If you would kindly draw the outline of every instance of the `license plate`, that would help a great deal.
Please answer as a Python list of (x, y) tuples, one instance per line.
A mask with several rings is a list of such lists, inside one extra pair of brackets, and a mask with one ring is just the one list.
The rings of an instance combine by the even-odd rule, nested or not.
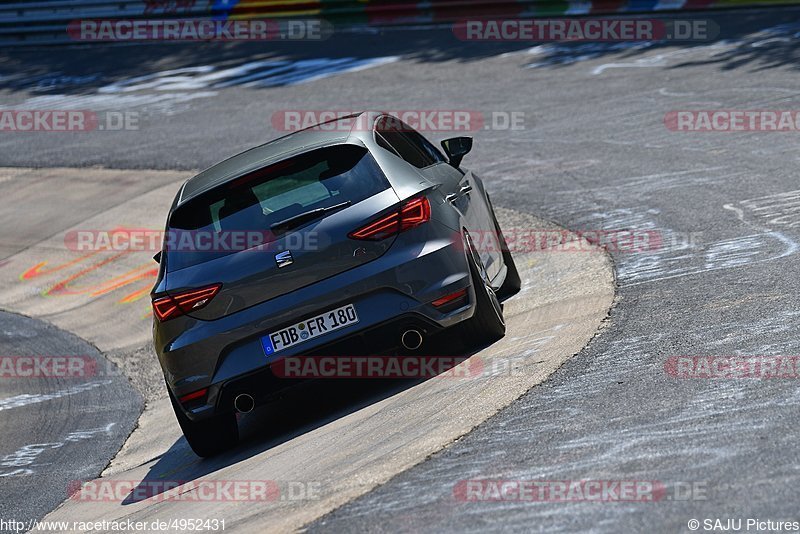
[(322, 335), (359, 322), (354, 305), (349, 304), (341, 307), (307, 319), (275, 332), (261, 338), (263, 349), (268, 356), (288, 348), (310, 340)]

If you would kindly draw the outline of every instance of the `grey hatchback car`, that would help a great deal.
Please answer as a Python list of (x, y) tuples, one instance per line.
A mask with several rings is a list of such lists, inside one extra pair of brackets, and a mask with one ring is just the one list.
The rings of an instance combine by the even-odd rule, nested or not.
[(177, 419), (190, 446), (200, 456), (210, 456), (234, 446), (238, 442), (237, 412), (248, 412), (295, 384), (273, 370), (286, 357), (317, 354), (381, 354), (391, 350), (408, 357), (421, 354), (430, 336), (451, 328), (472, 347), (490, 343), (506, 333), (501, 301), (520, 291), (520, 279), (481, 179), (459, 165), (473, 144), (470, 137), (456, 137), (441, 142), (445, 155), (422, 135), (393, 116), (375, 111), (341, 117), (285, 136), (231, 157), (183, 183), (168, 214), (164, 245), (155, 258), (161, 268), (151, 295), (154, 315), (153, 338)]

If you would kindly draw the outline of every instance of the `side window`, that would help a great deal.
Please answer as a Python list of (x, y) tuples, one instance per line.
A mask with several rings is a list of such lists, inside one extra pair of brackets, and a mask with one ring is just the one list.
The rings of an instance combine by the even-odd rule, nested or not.
[(408, 126), (407, 135), (411, 138), (412, 142), (420, 147), (432, 159), (434, 163), (446, 162), (446, 160), (439, 150), (422, 135)]
[(376, 132), (375, 136), (377, 144), (388, 151), (393, 153), (398, 156), (400, 155), (388, 142), (384, 137), (383, 133), (379, 132), (376, 128)]
[[(377, 143), (385, 148), (389, 148), (399, 155), (404, 160), (418, 168), (423, 168), (439, 162), (446, 161), (436, 148), (417, 132), (399, 120), (393, 117), (386, 116), (380, 118), (376, 125)], [(385, 147), (384, 143), (390, 145)]]

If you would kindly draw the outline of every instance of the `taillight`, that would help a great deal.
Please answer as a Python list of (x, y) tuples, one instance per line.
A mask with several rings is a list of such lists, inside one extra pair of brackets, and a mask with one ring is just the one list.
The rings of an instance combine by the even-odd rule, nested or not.
[(424, 195), (412, 199), (401, 205), (400, 209), (348, 234), (349, 238), (361, 240), (381, 240), (420, 225), (430, 220), (431, 212), (429, 200)]
[(221, 287), (221, 284), (214, 285), (182, 292), (175, 295), (162, 297), (153, 300), (152, 304), (154, 313), (161, 322), (204, 308), (218, 292)]

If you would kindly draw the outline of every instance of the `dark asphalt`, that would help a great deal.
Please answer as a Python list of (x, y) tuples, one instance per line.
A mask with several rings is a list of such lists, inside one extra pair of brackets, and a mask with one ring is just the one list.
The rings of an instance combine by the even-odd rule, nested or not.
[[(117, 372), (95, 348), (75, 336), (41, 321), (0, 311), (0, 430), (0, 519), (26, 522), (41, 518), (65, 499), (71, 484), (77, 481), (93, 479), (103, 470), (133, 429), (142, 407), (141, 397), (133, 389), (126, 378)], [(11, 357), (37, 357), (40, 363), (37, 367), (33, 360), (12, 360)], [(46, 363), (45, 357), (67, 357), (58, 363)], [(1, 532), (12, 532), (11, 528), (0, 528)]]
[[(546, 46), (525, 54), (523, 44), (462, 43), (445, 30), (344, 37), (321, 45), (267, 49), (257, 46), (139, 46), (56, 51), (11, 50), (0, 61), (0, 75), (21, 71), (42, 75), (36, 79), (0, 79), (2, 105), (19, 109), (35, 106), (100, 106), (141, 112), (139, 131), (80, 134), (2, 134), (0, 165), (90, 165), (142, 168), (198, 168), (280, 134), (271, 127), (272, 114), (283, 109), (468, 109), (483, 112), (524, 112), (524, 131), (482, 130), (475, 132), (475, 149), (464, 161), (486, 179), (494, 204), (541, 215), (573, 229), (652, 229), (664, 237), (664, 248), (646, 253), (614, 253), (620, 292), (606, 330), (547, 381), (446, 450), (310, 526), (313, 531), (456, 531), (493, 529), (557, 531), (685, 531), (688, 519), (722, 518), (798, 519), (796, 491), (800, 476), (796, 442), (800, 391), (796, 379), (680, 380), (665, 374), (664, 363), (675, 355), (799, 355), (797, 287), (800, 234), (797, 133), (677, 133), (665, 128), (665, 113), (683, 109), (800, 109), (798, 81), (800, 10), (712, 13), (725, 39), (711, 43), (636, 46), (600, 45)], [(687, 485), (704, 488), (704, 499), (665, 499), (656, 503), (457, 502), (452, 487), (466, 478), (557, 480), (659, 480), (670, 494)], [(188, 72), (162, 74), (169, 69), (205, 66), (214, 72), (272, 58), (383, 57), (404, 56), (394, 63), (290, 86), (217, 86)], [(162, 71), (153, 85), (119, 93), (120, 80)], [(46, 79), (55, 70), (61, 78)]]

